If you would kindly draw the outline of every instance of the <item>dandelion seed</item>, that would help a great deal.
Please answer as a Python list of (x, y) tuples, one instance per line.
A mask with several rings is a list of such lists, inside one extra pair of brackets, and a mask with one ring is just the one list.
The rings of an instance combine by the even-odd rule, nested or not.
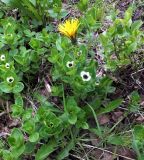
[(59, 32), (68, 37), (71, 39), (75, 39), (76, 37), (76, 33), (80, 24), (78, 19), (73, 19), (71, 20), (70, 19), (66, 20), (63, 24), (59, 24), (58, 27)]
[(0, 58), (1, 61), (5, 61), (5, 55), (1, 55)]
[(13, 83), (14, 82), (14, 78), (11, 76), (12, 77), (7, 77), (7, 79), (6, 79), (8, 83)]
[(66, 64), (66, 65), (68, 68), (72, 68), (74, 65), (74, 61), (68, 61)]
[(83, 81), (88, 81), (92, 78), (91, 77), (89, 72), (82, 71), (80, 74), (80, 76), (81, 76)]

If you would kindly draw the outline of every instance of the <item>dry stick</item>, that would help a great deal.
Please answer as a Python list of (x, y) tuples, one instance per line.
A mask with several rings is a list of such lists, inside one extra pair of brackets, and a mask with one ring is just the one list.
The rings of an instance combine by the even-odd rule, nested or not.
[(128, 160), (135, 160), (135, 159), (124, 156), (116, 153), (114, 153), (108, 150), (94, 146), (85, 144), (82, 144), (84, 147), (96, 149), (101, 150), (101, 151), (109, 153), (120, 157), (125, 158)]
[(4, 115), (4, 114), (8, 114), (4, 111), (0, 113), (0, 117)]
[(0, 135), (0, 137), (7, 136), (11, 135), (10, 134), (5, 132), (1, 132)]
[(139, 110), (138, 112), (139, 114), (144, 120), (144, 117), (143, 112), (142, 114)]
[(80, 160), (86, 160), (76, 155), (72, 154), (69, 154), (72, 156)]
[(87, 157), (89, 153), (90, 153), (95, 149), (93, 148), (91, 149), (89, 149), (91, 150), (87, 152), (83, 157), (83, 158)]
[(143, 71), (144, 69), (143, 67), (142, 69), (138, 70), (138, 71), (131, 74), (132, 79), (133, 79), (138, 86), (144, 91), (144, 88), (140, 85), (140, 81), (136, 80), (133, 76), (133, 75), (138, 73), (139, 72)]
[[(84, 153), (85, 155), (81, 158), (85, 158), (85, 156), (87, 160), (89, 160), (88, 156), (89, 152), (86, 153), (86, 152), (83, 146), (79, 143), (78, 144), (82, 149), (82, 150)], [(90, 152), (93, 150), (92, 148)]]
[(10, 113), (9, 102), (7, 100), (6, 105), (6, 111), (8, 115), (9, 119), (12, 119)]
[(32, 107), (35, 112), (37, 111), (37, 107), (35, 105), (29, 98), (25, 96), (24, 98), (30, 103)]

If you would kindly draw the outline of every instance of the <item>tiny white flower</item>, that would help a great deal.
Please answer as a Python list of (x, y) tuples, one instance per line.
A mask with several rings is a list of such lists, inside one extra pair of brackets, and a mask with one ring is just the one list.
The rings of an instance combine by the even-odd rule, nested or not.
[(89, 72), (82, 71), (80, 74), (80, 76), (81, 76), (83, 81), (88, 81), (92, 78), (91, 77)]
[(10, 64), (8, 63), (6, 63), (5, 66), (6, 68), (10, 68)]
[(5, 61), (5, 55), (2, 54), (0, 57), (1, 61)]
[(8, 83), (13, 83), (14, 82), (14, 78), (11, 76), (12, 77), (7, 77), (7, 79), (6, 79)]
[(66, 64), (66, 65), (68, 68), (72, 68), (74, 65), (74, 61), (68, 61)]

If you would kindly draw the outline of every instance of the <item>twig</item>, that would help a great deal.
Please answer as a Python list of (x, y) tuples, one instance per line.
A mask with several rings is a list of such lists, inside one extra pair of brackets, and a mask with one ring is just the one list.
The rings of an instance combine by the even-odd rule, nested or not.
[(134, 75), (144, 70), (144, 68), (141, 69), (131, 74), (132, 79), (133, 79), (138, 86), (144, 91), (144, 89), (140, 84), (141, 82), (139, 80), (135, 79), (133, 75)]
[(12, 119), (10, 113), (9, 102), (7, 100), (6, 105), (6, 111), (8, 115), (9, 119)]
[(37, 107), (35, 105), (29, 98), (25, 97), (24, 97), (31, 105), (32, 107), (35, 112), (37, 111)]
[(80, 160), (86, 160), (76, 155), (72, 154), (69, 154), (72, 156)]
[(7, 113), (4, 111), (0, 113), (0, 116), (2, 116)]
[(112, 152), (108, 150), (94, 146), (85, 144), (82, 144), (84, 147), (96, 149), (101, 150), (101, 151), (109, 153), (120, 157), (124, 158), (128, 160), (135, 160), (135, 159), (128, 157), (115, 153)]
[(0, 137), (7, 136), (11, 135), (10, 134), (5, 132), (1, 132), (0, 135)]

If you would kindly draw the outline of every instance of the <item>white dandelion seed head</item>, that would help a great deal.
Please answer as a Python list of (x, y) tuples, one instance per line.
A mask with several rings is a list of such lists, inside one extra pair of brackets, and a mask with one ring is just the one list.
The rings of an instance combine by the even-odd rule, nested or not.
[(83, 81), (89, 81), (91, 78), (91, 76), (89, 72), (82, 71), (80, 74), (80, 76), (81, 76)]
[(7, 77), (7, 79), (6, 79), (8, 83), (13, 83), (14, 81), (14, 77), (10, 76), (11, 77)]
[(5, 55), (2, 54), (0, 57), (1, 62), (2, 61), (5, 61)]
[(6, 63), (5, 66), (6, 68), (10, 68), (10, 64), (8, 63)]
[(68, 61), (66, 64), (66, 65), (68, 68), (72, 68), (74, 65), (74, 61)]

